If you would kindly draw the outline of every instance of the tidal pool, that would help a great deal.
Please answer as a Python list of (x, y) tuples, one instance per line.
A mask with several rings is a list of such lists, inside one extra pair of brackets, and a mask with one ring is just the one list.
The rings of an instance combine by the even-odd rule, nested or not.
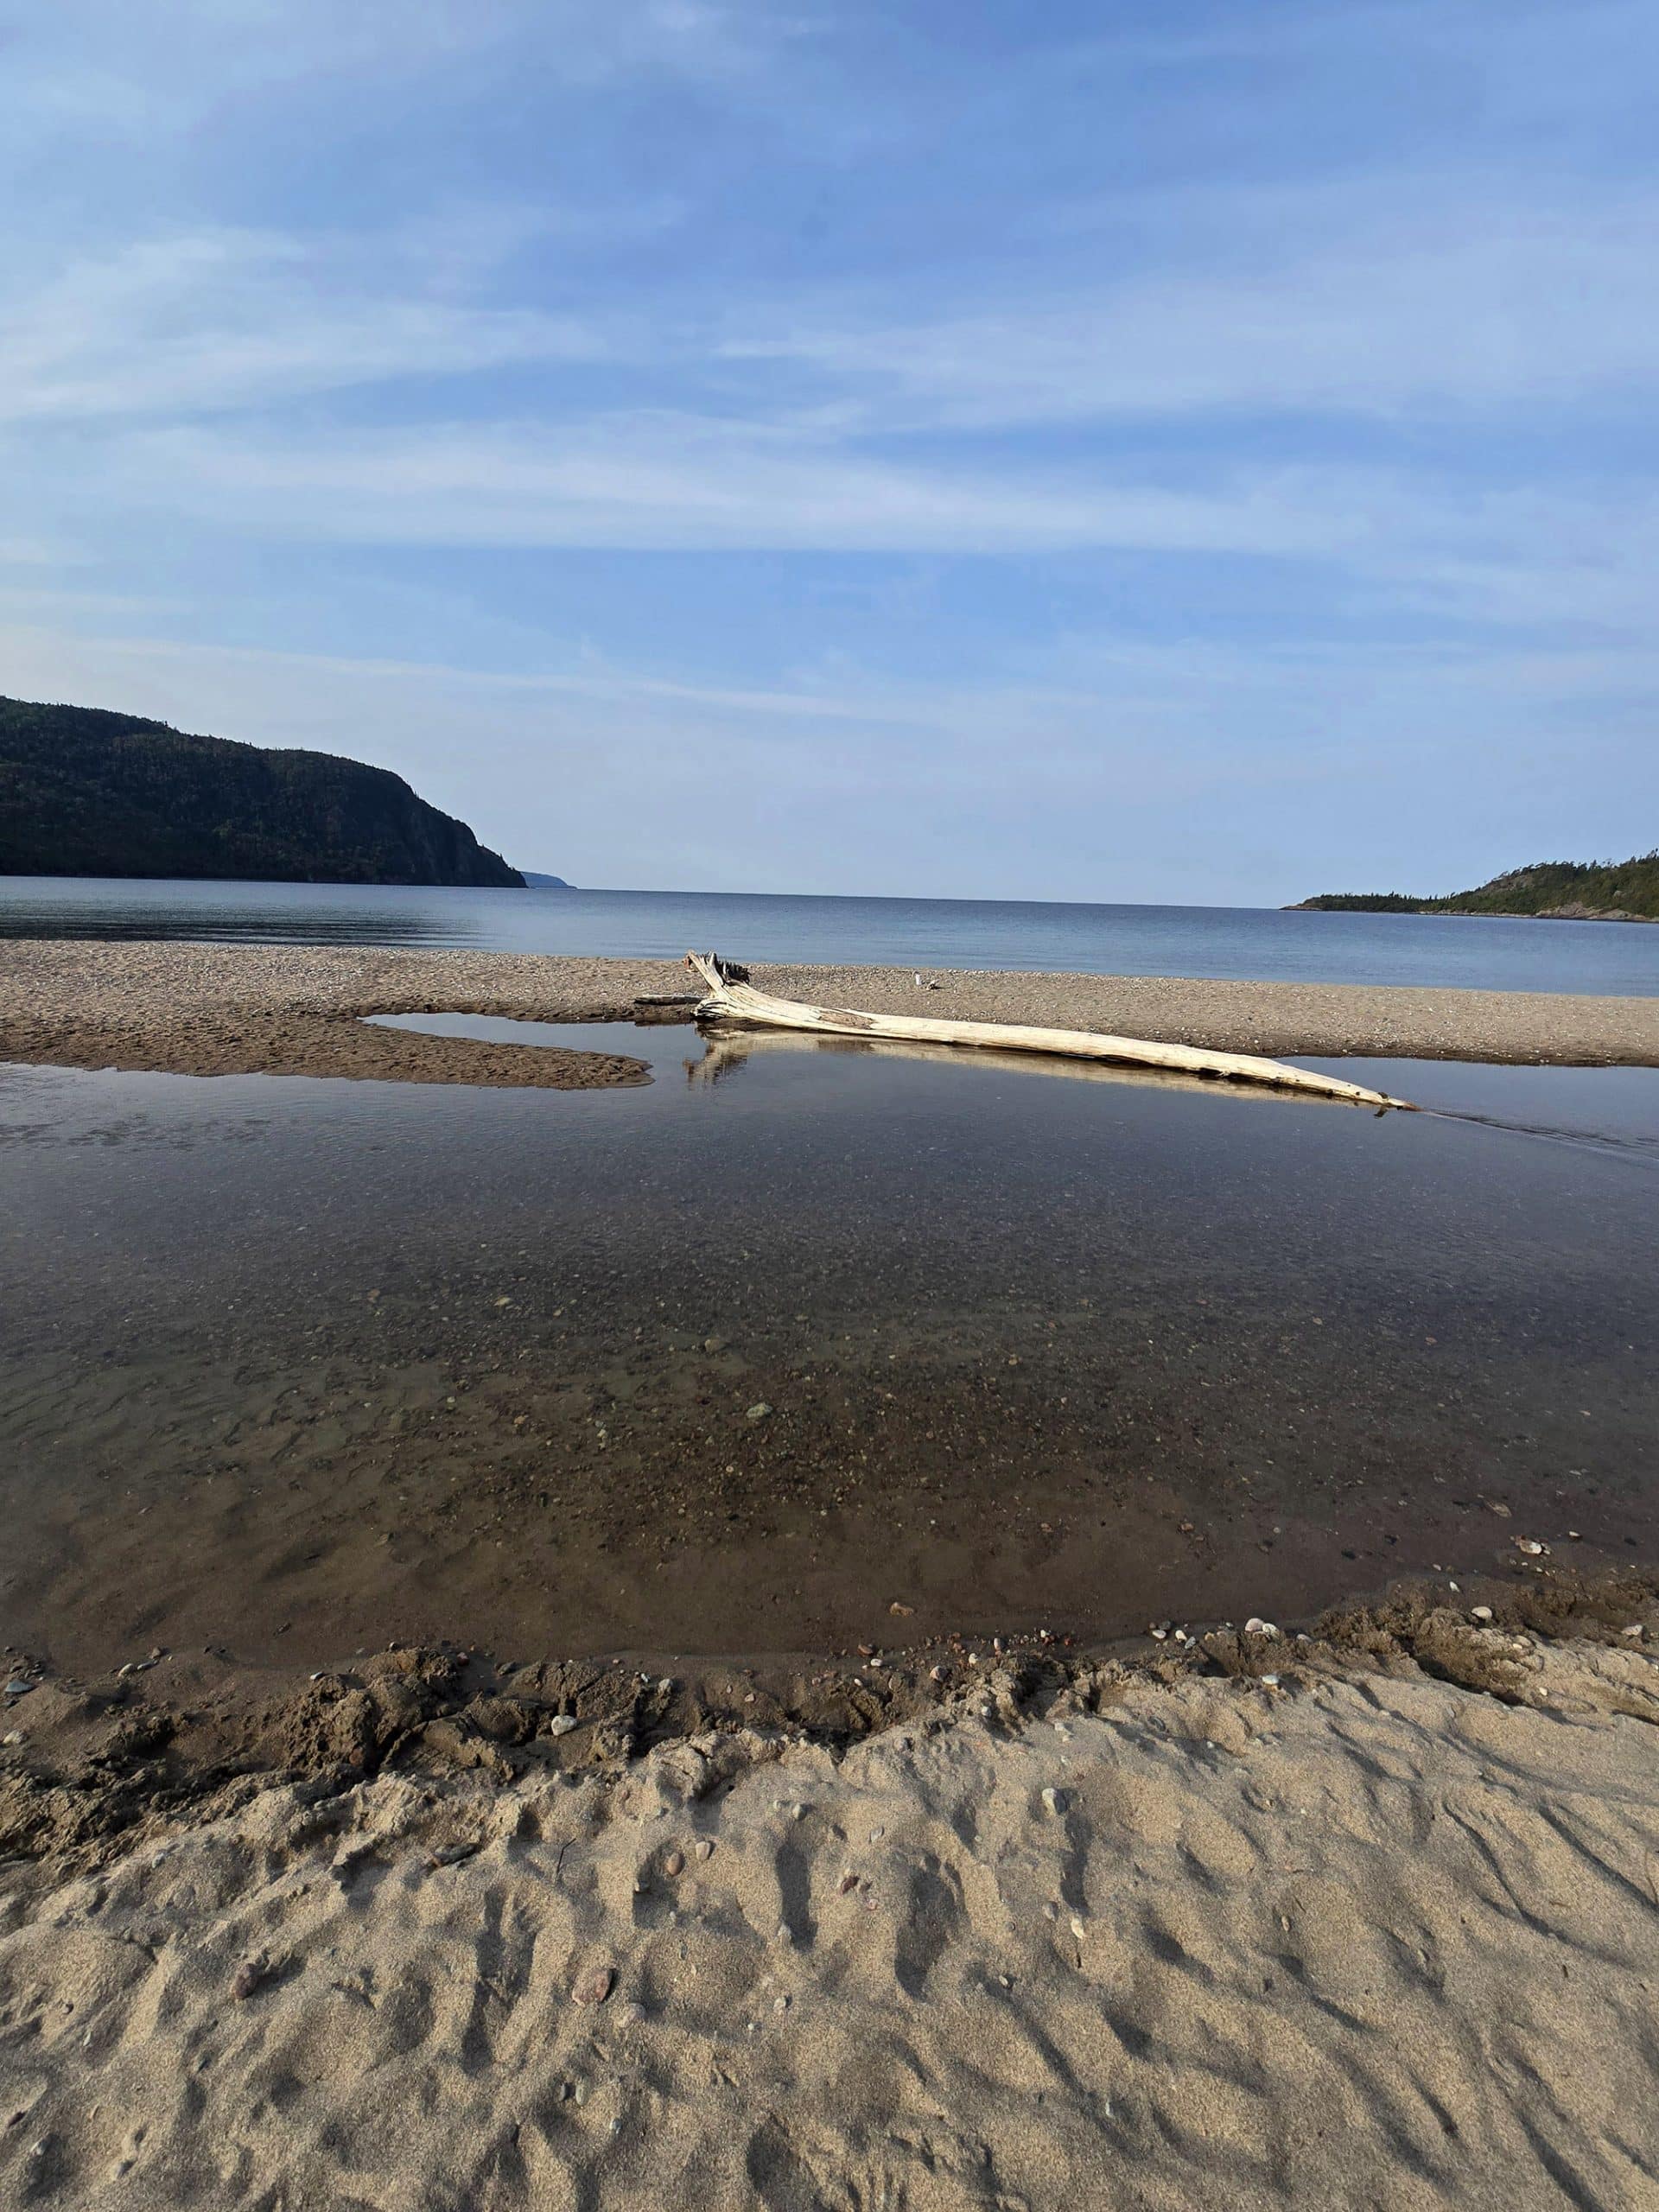
[[(9, 1535), (0, 1586), (7, 1636), (76, 1665), (130, 1654), (135, 1638), (319, 1662), (391, 1636), (482, 1642), (499, 1651), (794, 1651), (1035, 1625), (1106, 1640), (1158, 1618), (1296, 1617), (1412, 1570), (1453, 1578), (1515, 1560), (1517, 1535), (1589, 1566), (1659, 1557), (1659, 1072), (1319, 1062), (1438, 1109), (1411, 1116), (1084, 1066), (663, 1026), (556, 1025), (546, 1039), (648, 1058), (651, 1086), (592, 1093), (0, 1069), (0, 1503)], [(423, 1015), (398, 1021), (507, 1038), (544, 1026)]]

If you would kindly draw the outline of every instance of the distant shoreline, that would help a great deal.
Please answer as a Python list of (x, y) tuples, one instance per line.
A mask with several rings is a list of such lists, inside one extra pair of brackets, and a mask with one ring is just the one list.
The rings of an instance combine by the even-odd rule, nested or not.
[(1294, 903), (1278, 910), (1287, 912), (1328, 912), (1399, 915), (1404, 917), (1530, 921), (1590, 921), (1626, 923), (1659, 923), (1659, 915), (1646, 915), (1619, 908), (1595, 908), (1575, 905), (1521, 912), (1503, 912), (1440, 905), (1427, 901), (1398, 903), (1385, 896), (1371, 898), (1358, 894), (1323, 896)]
[[(370, 1026), (359, 1017), (373, 1013), (450, 1011), (545, 1020), (631, 1020), (636, 999), (685, 991), (687, 975), (677, 961), (423, 950), (18, 939), (0, 947), (0, 1061), (209, 1075), (263, 1073), (508, 1087), (588, 1089), (649, 1081), (621, 1029), (613, 1055), (429, 1036)], [(1278, 1057), (1408, 1058), (1561, 1065), (1659, 1065), (1659, 999), (1398, 987), (936, 969), (925, 1006), (929, 1014), (1071, 1027)], [(782, 995), (879, 1011), (915, 1011), (919, 1003), (914, 974), (904, 969), (755, 965), (755, 979)]]
[(1659, 852), (1649, 852), (1623, 861), (1543, 861), (1506, 871), (1471, 889), (1426, 898), (1399, 893), (1318, 894), (1285, 910), (1477, 915), (1492, 918), (1617, 921), (1659, 920)]

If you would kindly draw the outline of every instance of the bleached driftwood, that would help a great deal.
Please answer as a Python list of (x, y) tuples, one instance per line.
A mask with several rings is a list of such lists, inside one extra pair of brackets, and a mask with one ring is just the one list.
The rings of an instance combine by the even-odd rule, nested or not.
[[(878, 1052), (886, 1058), (941, 1064), (961, 1063), (962, 1047), (891, 1038), (873, 1040), (819, 1032), (769, 1029), (714, 1020), (700, 1033), (702, 1057), (683, 1062), (690, 1084), (716, 1084), (760, 1058), (811, 1050), (852, 1054)], [(973, 1065), (1038, 1080), (1097, 1084), (1187, 1096), (1222, 1092), (1234, 1103), (1270, 1108), (1281, 1095), (1264, 1084), (1226, 1084), (1164, 1067), (981, 1048), (975, 1051)], [(1321, 1098), (1317, 1103), (1333, 1105), (1352, 1102)]]
[(772, 996), (749, 984), (746, 971), (728, 967), (714, 954), (687, 953), (687, 963), (710, 988), (696, 1008), (696, 1018), (864, 1039), (868, 1041), (899, 1040), (1042, 1054), (1173, 1070), (1193, 1076), (1262, 1084), (1334, 1098), (1380, 1109), (1416, 1110), (1410, 1103), (1337, 1078), (1268, 1058), (1122, 1037), (1102, 1033), (871, 1013), (823, 1007)]

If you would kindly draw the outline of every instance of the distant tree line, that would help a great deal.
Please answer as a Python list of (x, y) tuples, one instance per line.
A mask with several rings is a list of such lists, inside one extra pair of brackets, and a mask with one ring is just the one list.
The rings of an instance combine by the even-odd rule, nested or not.
[(1549, 916), (1570, 918), (1624, 918), (1659, 920), (1659, 849), (1621, 862), (1539, 862), (1501, 874), (1474, 889), (1436, 898), (1417, 898), (1398, 893), (1321, 894), (1300, 903), (1306, 910)]

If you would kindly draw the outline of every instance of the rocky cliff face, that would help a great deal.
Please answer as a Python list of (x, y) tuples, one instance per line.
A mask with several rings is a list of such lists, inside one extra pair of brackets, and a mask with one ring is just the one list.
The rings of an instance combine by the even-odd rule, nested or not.
[(0, 699), (0, 873), (523, 887), (524, 878), (460, 821), (428, 804), (397, 774), (346, 759), (304, 750), (273, 750), (175, 730), (165, 724), (102, 710)]

